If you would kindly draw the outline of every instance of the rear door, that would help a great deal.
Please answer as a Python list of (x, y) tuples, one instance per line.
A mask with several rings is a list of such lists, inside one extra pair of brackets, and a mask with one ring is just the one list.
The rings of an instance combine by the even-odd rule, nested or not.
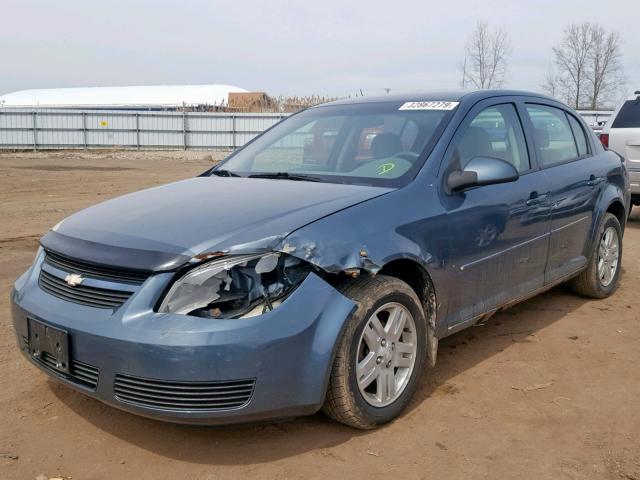
[(606, 175), (606, 165), (598, 157), (593, 155), (593, 146), (583, 124), (571, 113), (559, 107), (538, 103), (527, 103), (525, 107), (531, 126), (538, 163), (549, 178), (551, 190), (551, 230), (549, 240), (549, 252), (545, 275), (545, 283), (548, 284), (579, 271), (587, 262), (589, 234), (592, 230), (597, 199), (605, 183)]
[(477, 187), (463, 192), (442, 196), (447, 213), (451, 277), (456, 286), (456, 294), (449, 298), (448, 326), (450, 330), (457, 329), (480, 314), (523, 296), (543, 286), (548, 244), (549, 220), (549, 185), (544, 173), (535, 168), (523, 131), (516, 98), (506, 97), (481, 102), (471, 110), (457, 131), (445, 156), (444, 179), (452, 170), (461, 170), (473, 157), (486, 156), (502, 159), (514, 165), (521, 176), (515, 182)]

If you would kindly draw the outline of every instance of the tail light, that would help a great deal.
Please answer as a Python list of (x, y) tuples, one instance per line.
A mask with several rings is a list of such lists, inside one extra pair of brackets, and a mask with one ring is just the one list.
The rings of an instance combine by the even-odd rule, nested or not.
[(602, 144), (605, 148), (609, 148), (609, 134), (606, 134), (602, 133), (599, 138)]

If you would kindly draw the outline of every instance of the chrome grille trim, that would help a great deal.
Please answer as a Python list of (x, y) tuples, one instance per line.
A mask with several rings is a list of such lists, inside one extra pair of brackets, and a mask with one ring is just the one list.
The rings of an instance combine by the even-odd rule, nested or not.
[(69, 286), (64, 280), (49, 273), (44, 270), (41, 270), (38, 281), (40, 288), (52, 295), (65, 300), (76, 303), (97, 308), (114, 309), (118, 308), (130, 298), (133, 292), (122, 291), (78, 285), (74, 287)]
[(56, 368), (55, 358), (47, 352), (43, 352), (36, 360), (43, 368), (56, 374), (64, 376), (70, 382), (83, 386), (94, 391), (97, 387), (99, 376), (99, 371), (97, 367), (86, 363), (75, 360), (71, 360), (69, 374), (62, 372)]
[(149, 408), (158, 408), (181, 411), (207, 411), (240, 408), (249, 402), (255, 388), (255, 379), (244, 380), (209, 382), (188, 382), (156, 380), (119, 374), (115, 376), (114, 391), (116, 399), (128, 403)]
[(132, 270), (123, 269), (115, 267), (96, 265), (64, 256), (48, 250), (45, 253), (44, 262), (55, 268), (71, 273), (81, 274), (84, 276), (96, 279), (138, 285), (142, 284), (149, 276), (151, 272), (143, 272)]

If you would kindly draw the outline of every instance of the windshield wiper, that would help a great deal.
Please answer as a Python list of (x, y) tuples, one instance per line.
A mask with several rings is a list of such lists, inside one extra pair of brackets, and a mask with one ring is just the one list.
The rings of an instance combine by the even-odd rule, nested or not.
[(311, 176), (296, 174), (292, 174), (288, 172), (270, 172), (268, 173), (260, 173), (248, 175), (249, 178), (256, 178), (279, 179), (317, 182), (322, 181), (315, 177)]
[(223, 169), (215, 169), (211, 171), (211, 174), (214, 175), (222, 177), (240, 177), (240, 175), (231, 171)]

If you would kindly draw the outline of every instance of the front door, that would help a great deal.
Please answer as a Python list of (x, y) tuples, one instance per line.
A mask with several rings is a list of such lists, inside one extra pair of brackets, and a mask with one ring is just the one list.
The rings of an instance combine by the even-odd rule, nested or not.
[(533, 167), (523, 132), (522, 124), (515, 103), (492, 104), (484, 101), (472, 109), (454, 137), (445, 159), (447, 167), (444, 173), (445, 179), (450, 171), (463, 169), (473, 157), (486, 156), (502, 159), (513, 164), (520, 174), (519, 179), (509, 183), (477, 187), (463, 192), (443, 195), (446, 210), (450, 242), (449, 253), (449, 269), (451, 281), (455, 284), (456, 295), (449, 299), (448, 325), (450, 330), (463, 325), (485, 312), (498, 307), (509, 301), (523, 296), (543, 286), (549, 234), (549, 183), (545, 173)]

